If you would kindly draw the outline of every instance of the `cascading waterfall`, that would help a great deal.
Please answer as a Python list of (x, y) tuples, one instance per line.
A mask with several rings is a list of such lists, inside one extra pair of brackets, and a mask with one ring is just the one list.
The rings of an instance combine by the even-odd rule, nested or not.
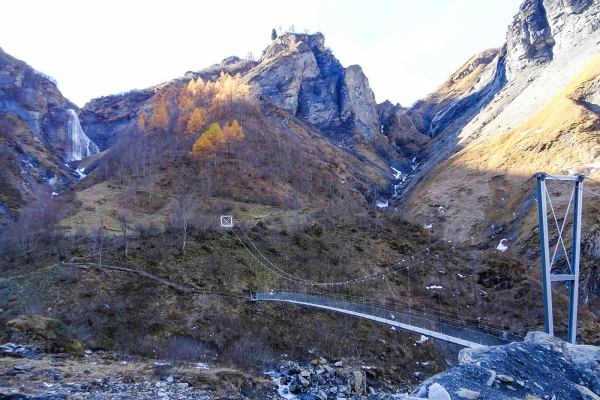
[(81, 126), (77, 113), (72, 109), (68, 109), (69, 116), (68, 127), (68, 135), (71, 141), (71, 148), (70, 152), (67, 156), (67, 162), (78, 161), (93, 154), (98, 153), (99, 149), (95, 143), (85, 134)]

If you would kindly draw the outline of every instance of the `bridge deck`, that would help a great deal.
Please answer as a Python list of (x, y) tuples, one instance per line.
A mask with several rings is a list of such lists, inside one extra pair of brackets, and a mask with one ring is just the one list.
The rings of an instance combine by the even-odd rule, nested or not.
[(502, 332), (498, 331), (498, 335), (489, 333), (484, 329), (457, 322), (452, 324), (430, 320), (425, 317), (383, 307), (349, 301), (342, 299), (337, 299), (298, 293), (272, 292), (270, 293), (253, 293), (251, 299), (255, 301), (278, 301), (292, 303), (300, 305), (333, 311), (373, 321), (456, 344), (467, 347), (477, 347), (483, 345), (489, 346), (506, 344), (513, 341), (522, 341), (521, 337), (514, 335), (507, 335), (501, 337)]

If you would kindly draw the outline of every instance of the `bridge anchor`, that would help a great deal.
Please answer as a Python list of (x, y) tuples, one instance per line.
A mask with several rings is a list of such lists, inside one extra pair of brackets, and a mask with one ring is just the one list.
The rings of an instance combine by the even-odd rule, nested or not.
[[(538, 205), (542, 271), (545, 323), (545, 332), (554, 336), (554, 330), (552, 304), (552, 293), (551, 282), (561, 281), (570, 282), (569, 316), (567, 341), (576, 345), (578, 296), (579, 288), (579, 274), (582, 208), (584, 175), (571, 176), (559, 175), (551, 175), (540, 172), (535, 174), (537, 181), (537, 195)], [(574, 199), (572, 235), (572, 248), (569, 266), (570, 274), (552, 274), (551, 271), (554, 255), (551, 261), (548, 228), (547, 204), (548, 194), (546, 187), (546, 180), (568, 181), (573, 182), (573, 188), (572, 199)], [(565, 227), (564, 222), (562, 227), (558, 226), (559, 240), (555, 246), (562, 242), (562, 231)]]

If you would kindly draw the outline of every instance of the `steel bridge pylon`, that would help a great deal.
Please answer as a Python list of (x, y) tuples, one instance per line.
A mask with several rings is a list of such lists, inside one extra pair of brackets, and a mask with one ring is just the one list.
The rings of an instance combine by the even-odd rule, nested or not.
[[(554, 336), (554, 331), (551, 283), (557, 281), (570, 282), (570, 290), (568, 334), (567, 342), (576, 344), (578, 295), (579, 289), (579, 274), (581, 231), (583, 196), (583, 185), (584, 175), (569, 176), (563, 175), (552, 175), (540, 172), (535, 174), (537, 181), (537, 200), (538, 206), (542, 272), (545, 324), (545, 332)], [(548, 227), (547, 202), (549, 197), (546, 186), (546, 180), (552, 180), (572, 182), (573, 186), (572, 198), (574, 203), (573, 212), (571, 257), (568, 263), (570, 268), (569, 274), (553, 274), (551, 271), (555, 253), (550, 258), (550, 249)], [(566, 215), (562, 227), (557, 225), (559, 237), (556, 247), (562, 242), (562, 232), (568, 215)], [(570, 203), (566, 213), (570, 212)]]

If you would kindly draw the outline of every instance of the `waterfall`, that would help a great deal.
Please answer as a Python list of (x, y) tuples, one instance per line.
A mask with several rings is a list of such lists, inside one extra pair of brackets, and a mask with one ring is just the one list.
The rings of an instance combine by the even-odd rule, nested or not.
[(70, 151), (67, 155), (67, 162), (82, 160), (84, 158), (99, 152), (97, 145), (85, 134), (81, 126), (77, 113), (72, 109), (68, 109), (69, 116), (68, 127), (68, 135), (71, 141), (71, 147)]

